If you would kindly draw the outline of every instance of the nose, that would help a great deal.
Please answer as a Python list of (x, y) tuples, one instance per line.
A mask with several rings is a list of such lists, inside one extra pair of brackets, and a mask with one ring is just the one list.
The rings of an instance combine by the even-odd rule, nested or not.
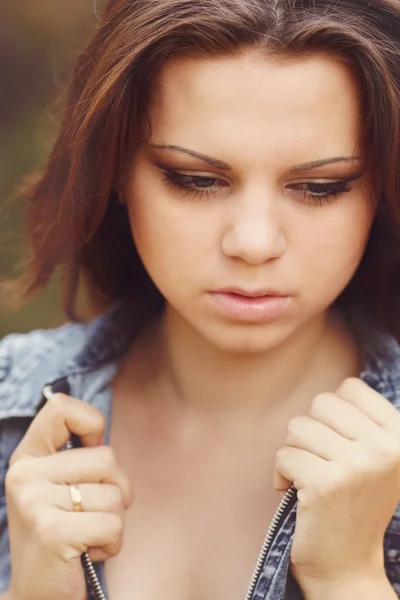
[(252, 197), (245, 198), (239, 201), (233, 212), (222, 239), (222, 251), (227, 257), (239, 258), (251, 264), (260, 264), (269, 260), (278, 258), (284, 254), (286, 247), (286, 241), (276, 201), (267, 198), (265, 194), (258, 193)]

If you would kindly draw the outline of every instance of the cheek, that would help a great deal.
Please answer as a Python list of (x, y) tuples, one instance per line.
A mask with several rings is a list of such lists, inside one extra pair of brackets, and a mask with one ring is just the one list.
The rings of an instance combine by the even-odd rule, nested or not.
[(332, 207), (327, 209), (325, 214), (315, 221), (310, 232), (303, 231), (302, 242), (298, 238), (297, 243), (303, 247), (304, 251), (299, 253), (301, 260), (300, 268), (305, 279), (314, 293), (328, 294), (332, 292), (333, 294), (340, 293), (349, 282), (357, 269), (364, 253), (373, 219), (373, 211), (367, 207), (364, 201), (355, 199), (353, 205)]
[(151, 189), (151, 185), (144, 189), (140, 188), (144, 186), (136, 186), (132, 188), (128, 210), (132, 232), (136, 247), (144, 265), (158, 287), (163, 291), (167, 287), (183, 283), (193, 271), (193, 264), (200, 268), (205, 255), (209, 252), (206, 246), (207, 242), (202, 227), (202, 221), (189, 204), (184, 207), (178, 202), (173, 202), (163, 193), (158, 189)]

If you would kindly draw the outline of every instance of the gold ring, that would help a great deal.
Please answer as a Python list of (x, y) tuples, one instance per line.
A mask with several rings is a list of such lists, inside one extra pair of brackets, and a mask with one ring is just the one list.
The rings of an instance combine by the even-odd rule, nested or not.
[(69, 488), (73, 504), (73, 511), (76, 512), (81, 512), (83, 511), (82, 500), (82, 496), (79, 488), (75, 485), (69, 485)]

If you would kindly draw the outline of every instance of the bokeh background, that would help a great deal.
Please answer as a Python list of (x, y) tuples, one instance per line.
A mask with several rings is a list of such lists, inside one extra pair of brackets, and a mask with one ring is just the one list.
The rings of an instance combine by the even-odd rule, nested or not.
[[(76, 56), (93, 27), (99, 26), (100, 22), (97, 16), (104, 2), (91, 0), (1, 0), (0, 37), (0, 279), (17, 275), (22, 254), (23, 216), (23, 205), (10, 201), (24, 176), (40, 168), (45, 160), (58, 131), (65, 90)], [(36, 297), (21, 309), (10, 312), (0, 303), (0, 338), (11, 332), (23, 332), (36, 328), (57, 326), (65, 320), (61, 308), (58, 282), (56, 278), (47, 290)]]

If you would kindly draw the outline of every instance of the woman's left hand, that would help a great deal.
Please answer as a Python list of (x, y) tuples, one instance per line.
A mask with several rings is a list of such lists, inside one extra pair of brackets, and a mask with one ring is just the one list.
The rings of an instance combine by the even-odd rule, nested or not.
[(293, 574), (301, 586), (313, 581), (336, 583), (350, 578), (385, 577), (383, 545), (384, 533), (400, 500), (400, 414), (386, 399), (359, 379), (351, 378), (345, 380), (334, 394), (327, 393), (316, 396), (307, 415), (296, 417), (289, 422), (285, 447), (277, 453), (274, 487), (285, 492), (293, 482), (298, 492), (297, 519), (291, 557)]

